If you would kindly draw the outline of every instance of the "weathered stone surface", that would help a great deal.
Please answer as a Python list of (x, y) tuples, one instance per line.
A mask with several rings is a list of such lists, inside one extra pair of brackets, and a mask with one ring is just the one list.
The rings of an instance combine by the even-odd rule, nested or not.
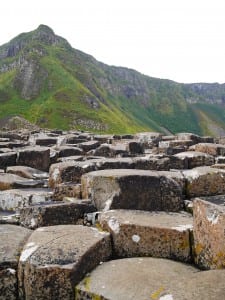
[(187, 168), (190, 169), (201, 166), (210, 166), (214, 164), (214, 157), (205, 153), (194, 151), (187, 151), (185, 152), (181, 152), (175, 155), (174, 156), (184, 160), (186, 159), (187, 161)]
[(139, 155), (144, 153), (144, 144), (138, 141), (132, 140), (134, 141), (130, 141), (128, 144), (128, 152), (129, 152), (133, 155), (137, 155), (135, 154)]
[(184, 169), (188, 169), (188, 159), (186, 157), (182, 157), (176, 156), (176, 154), (184, 152), (182, 151), (184, 150), (176, 152), (174, 153), (173, 151), (169, 157), (169, 168), (172, 169), (180, 170)]
[(218, 169), (205, 166), (203, 167), (198, 167), (191, 170), (185, 170), (184, 169), (183, 174), (187, 181), (186, 192), (187, 197), (210, 196), (220, 194), (225, 194), (225, 170)]
[(16, 163), (17, 156), (16, 152), (9, 152), (7, 153), (1, 153), (0, 156), (0, 168), (4, 169), (9, 166), (13, 166), (17, 164)]
[(28, 240), (21, 254), (19, 264), (19, 291), (21, 299), (69, 299), (74, 299), (74, 286), (89, 272), (101, 262), (109, 259), (111, 255), (111, 245), (109, 233), (100, 232), (96, 229), (78, 225), (58, 225), (60, 226), (41, 227), (34, 231)]
[(91, 172), (82, 176), (82, 198), (90, 198), (96, 206), (98, 210), (121, 209), (137, 209), (150, 211), (155, 210), (177, 211), (181, 209), (182, 205), (182, 198), (181, 200), (182, 191), (181, 187), (174, 180), (164, 176), (160, 176), (157, 172), (140, 170), (117, 169), (113, 170), (106, 170)]
[(190, 147), (190, 150), (194, 150), (199, 152), (203, 152), (213, 156), (225, 156), (225, 145), (220, 144), (208, 143), (200, 143), (198, 144), (197, 144), (192, 147)]
[(20, 221), (21, 225), (31, 229), (34, 229), (38, 227), (57, 225), (70, 224), (77, 224), (83, 218), (85, 213), (90, 213), (96, 211), (95, 207), (89, 201), (81, 200), (76, 201), (63, 203), (48, 203), (40, 205), (33, 205), (20, 209)]
[(192, 140), (171, 140), (169, 141), (161, 141), (159, 142), (159, 146), (157, 147), (162, 148), (167, 148), (184, 147), (186, 148), (194, 144)]
[(23, 177), (18, 176), (13, 174), (0, 173), (0, 190), (5, 190), (14, 188), (39, 187), (43, 185), (43, 182), (41, 181), (36, 181), (31, 179), (27, 179)]
[(215, 157), (215, 163), (218, 164), (225, 164), (225, 157), (223, 156), (217, 156), (219, 157)]
[(64, 183), (57, 185), (54, 190), (53, 195), (54, 200), (61, 201), (62, 201), (64, 197), (71, 197), (80, 199), (81, 197), (81, 186), (80, 184), (68, 183)]
[(12, 152), (12, 149), (8, 148), (0, 148), (0, 153), (5, 153)]
[(49, 174), (45, 172), (40, 171), (40, 170), (25, 166), (11, 166), (13, 167), (9, 167), (6, 169), (6, 173), (14, 174), (19, 176), (22, 177), (30, 179), (47, 179), (49, 176)]
[(95, 170), (95, 160), (90, 160), (92, 161), (84, 162), (68, 161), (51, 165), (49, 172), (49, 186), (52, 188), (56, 187), (59, 184), (64, 182), (68, 182), (79, 183), (82, 175), (83, 174), (87, 172)]
[(76, 300), (100, 299), (103, 300), (134, 300), (132, 299), (144, 300), (148, 299), (153, 300), (204, 300), (208, 299), (213, 300), (224, 299), (224, 282), (225, 270), (215, 270), (198, 272), (199, 270), (190, 265), (180, 263), (165, 259), (149, 258), (144, 257), (142, 258), (131, 258), (115, 260), (104, 263), (99, 266), (76, 287)]
[(210, 167), (212, 168), (221, 169), (225, 169), (225, 164), (215, 164)]
[(137, 157), (133, 158), (134, 166), (135, 169), (150, 170), (169, 170), (170, 168), (170, 159), (167, 157), (157, 157), (151, 156), (149, 157)]
[(17, 299), (17, 288), (18, 284), (17, 279), (17, 266), (20, 253), (23, 246), (31, 231), (27, 229), (18, 226), (12, 225), (0, 225), (0, 285), (0, 300), (12, 300)]
[(6, 211), (0, 210), (0, 224), (7, 224), (16, 225), (20, 225), (19, 218), (20, 217), (19, 214), (12, 211), (8, 211), (8, 210)]
[(43, 171), (47, 171), (49, 170), (50, 160), (50, 150), (49, 148), (41, 147), (28, 147), (23, 150), (20, 150), (18, 154), (17, 166), (18, 165), (23, 165), (38, 169)]
[(159, 171), (157, 172), (159, 176), (166, 176), (164, 177), (172, 179), (178, 183), (182, 190), (183, 194), (185, 194), (186, 182), (184, 175), (183, 177), (183, 172), (179, 170), (172, 170), (170, 171)]
[(105, 134), (105, 135), (103, 134), (99, 134), (101, 135), (95, 135), (93, 136), (94, 140), (99, 141), (101, 143), (106, 143), (110, 144), (113, 139), (113, 135), (109, 135)]
[(91, 141), (84, 142), (79, 144), (79, 147), (85, 152), (87, 152), (93, 149), (95, 149), (100, 146), (100, 142), (98, 141), (93, 140)]
[(194, 242), (195, 262), (200, 268), (205, 269), (216, 269), (225, 268), (225, 207), (219, 206), (200, 199), (195, 199), (193, 207), (194, 219), (193, 230), (194, 238)]
[(57, 158), (57, 161), (53, 162), (54, 163), (64, 162), (71, 161), (84, 161), (84, 156), (74, 155), (76, 156), (69, 156)]
[(44, 137), (42, 138), (37, 138), (36, 141), (36, 145), (43, 146), (51, 146), (56, 145), (58, 140), (56, 139), (58, 138), (48, 137)]
[[(223, 207), (225, 207), (225, 195), (217, 195), (215, 196), (202, 196), (201, 199), (211, 203), (214, 204), (219, 205)], [(193, 198), (192, 200), (193, 202), (195, 198)]]
[(78, 162), (70, 161), (62, 163), (54, 164), (50, 167), (49, 176), (49, 185), (53, 188), (60, 183), (65, 182), (69, 182), (80, 183), (81, 176), (86, 173), (97, 170), (109, 169), (126, 168), (134, 168), (135, 164), (131, 158), (114, 158), (110, 159), (95, 159), (87, 160), (82, 162)]
[(155, 257), (169, 258), (186, 262), (191, 260), (190, 229), (191, 231), (193, 221), (191, 215), (184, 212), (180, 213), (152, 212), (148, 212), (135, 210), (115, 210), (102, 213), (99, 216), (99, 222), (103, 230), (109, 231), (112, 234), (114, 254), (118, 257), (150, 256)]
[(202, 142), (202, 137), (201, 137), (198, 135), (191, 133), (178, 133), (177, 135), (177, 139), (180, 140), (190, 140), (194, 142), (195, 144), (198, 143)]
[(97, 156), (108, 157), (112, 158), (113, 157), (119, 156), (119, 155), (124, 157), (129, 155), (128, 154), (128, 153), (126, 144), (112, 145), (107, 144), (103, 144), (101, 145), (93, 151), (92, 155)]
[(52, 196), (52, 190), (48, 189), (43, 189), (38, 188), (34, 189), (13, 189), (5, 191), (1, 191), (0, 194), (0, 209), (5, 210), (12, 210), (16, 211), (19, 207), (20, 208), (34, 204), (43, 203), (50, 200)]
[(77, 147), (71, 146), (65, 146), (67, 145), (63, 146), (57, 147), (57, 151), (59, 152), (58, 156), (61, 157), (76, 156), (74, 155), (79, 156), (83, 154), (83, 153), (82, 149), (81, 149)]
[(143, 132), (135, 134), (135, 138), (139, 140), (139, 141), (143, 143), (146, 148), (150, 148), (154, 146), (152, 145), (158, 145), (159, 141), (163, 140), (162, 139), (162, 134), (157, 132)]

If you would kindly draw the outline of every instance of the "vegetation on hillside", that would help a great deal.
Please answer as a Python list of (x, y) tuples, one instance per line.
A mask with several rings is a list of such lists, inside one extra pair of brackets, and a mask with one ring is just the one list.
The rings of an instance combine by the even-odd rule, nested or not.
[(35, 31), (22, 34), (0, 48), (0, 118), (13, 115), (19, 115), (42, 127), (67, 129), (71, 128), (114, 133), (129, 133), (148, 130), (177, 132), (186, 131), (202, 134), (213, 134), (225, 132), (225, 109), (224, 105), (225, 97), (225, 85), (213, 84), (180, 84), (172, 81), (153, 78), (143, 75), (134, 70), (118, 67), (108, 66), (97, 61), (91, 56), (72, 48), (66, 40), (55, 35), (51, 28), (41, 24)]

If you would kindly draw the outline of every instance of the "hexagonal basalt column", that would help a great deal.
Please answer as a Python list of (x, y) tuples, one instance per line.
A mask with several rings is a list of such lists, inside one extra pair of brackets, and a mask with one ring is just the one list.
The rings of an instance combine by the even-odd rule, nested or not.
[(18, 285), (17, 278), (17, 267), (20, 253), (25, 242), (31, 232), (30, 230), (18, 226), (12, 225), (8, 225), (0, 225), (0, 300), (12, 300), (17, 299), (17, 289)]
[(100, 232), (96, 229), (78, 225), (58, 225), (60, 226), (41, 227), (33, 232), (24, 248), (20, 257), (19, 266), (19, 295), (21, 299), (74, 299), (74, 286), (89, 272), (101, 262), (109, 259), (111, 255), (111, 243), (109, 233)]
[(136, 209), (150, 211), (158, 211), (162, 210), (169, 211), (177, 211), (181, 209), (182, 205), (182, 189), (180, 185), (171, 178), (161, 175), (157, 172), (140, 170), (120, 169), (116, 169), (112, 170), (106, 170), (91, 172), (82, 176), (82, 192), (83, 198), (91, 198), (98, 210), (121, 209)]
[(103, 229), (108, 231), (112, 234), (114, 254), (118, 257), (150, 256), (156, 257), (169, 258), (186, 262), (191, 260), (191, 250), (190, 239), (193, 219), (191, 215), (184, 212), (180, 213), (156, 212), (149, 212), (134, 210), (114, 210), (106, 212), (100, 214), (99, 219), (100, 224)]

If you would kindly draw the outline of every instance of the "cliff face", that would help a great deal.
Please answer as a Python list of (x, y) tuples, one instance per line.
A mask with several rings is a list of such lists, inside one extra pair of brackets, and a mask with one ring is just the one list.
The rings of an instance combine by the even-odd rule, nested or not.
[(223, 133), (225, 129), (225, 84), (207, 84), (203, 83), (189, 84), (181, 84), (168, 80), (163, 80), (142, 75), (136, 71), (125, 68), (109, 66), (97, 61), (93, 57), (71, 47), (66, 40), (54, 34), (53, 30), (44, 25), (40, 25), (37, 29), (31, 32), (21, 34), (6, 44), (0, 47), (0, 102), (1, 106), (0, 117), (18, 114), (43, 127), (59, 127), (65, 129), (77, 127), (83, 129), (112, 132), (130, 132), (147, 130), (172, 131), (170, 132), (189, 131), (201, 134), (212, 134)]

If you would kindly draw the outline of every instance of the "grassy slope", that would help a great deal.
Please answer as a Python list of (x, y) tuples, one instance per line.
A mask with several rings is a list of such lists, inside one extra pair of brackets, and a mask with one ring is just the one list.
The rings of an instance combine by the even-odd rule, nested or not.
[[(23, 116), (30, 121), (36, 124), (44, 124), (45, 127), (67, 129), (71, 127), (71, 120), (75, 116), (81, 118), (94, 120), (99, 123), (107, 124), (109, 125), (108, 132), (134, 132), (147, 129), (146, 125), (133, 122), (131, 118), (123, 114), (120, 110), (113, 106), (110, 107), (100, 102), (100, 109), (92, 109), (83, 101), (79, 101), (85, 96), (93, 96), (87, 88), (69, 72), (55, 56), (54, 52), (60, 51), (56, 49), (49, 51), (49, 55), (41, 58), (40, 63), (48, 72), (49, 76), (48, 81), (42, 89), (40, 94), (35, 100), (25, 100), (20, 97), (13, 87), (12, 83), (15, 76), (16, 70), (9, 72), (0, 75), (0, 90), (5, 93), (7, 93), (9, 99), (6, 101), (1, 101), (0, 118), (9, 115), (19, 115)], [(49, 81), (51, 81), (52, 88), (49, 92), (48, 85)], [(81, 129), (86, 129), (81, 126), (77, 126)]]
[[(192, 104), (186, 103), (185, 97), (197, 98), (202, 102), (204, 97), (189, 87), (167, 80), (160, 80), (142, 75), (135, 71), (124, 69), (121, 76), (118, 68), (103, 65), (90, 56), (71, 48), (64, 39), (58, 46), (53, 46), (34, 40), (24, 48), (23, 52), (38, 63), (48, 73), (48, 77), (42, 86), (38, 97), (32, 100), (26, 100), (21, 97), (19, 92), (13, 87), (17, 70), (0, 74), (0, 118), (11, 115), (20, 115), (32, 122), (44, 127), (68, 129), (74, 126), (73, 119), (91, 120), (99, 124), (107, 124), (107, 128), (102, 131), (114, 133), (129, 133), (150, 130), (162, 131), (163, 127), (174, 133), (182, 131), (188, 131), (200, 134), (212, 134), (212, 127), (218, 126), (225, 129), (225, 109), (221, 106), (203, 103)], [(127, 87), (142, 91), (146, 101), (142, 101), (142, 95), (128, 97), (123, 91)], [(93, 108), (85, 102), (86, 97), (93, 99), (98, 103), (99, 108)], [(15, 40), (21, 39), (25, 43), (31, 39), (32, 33), (19, 35)], [(102, 83), (103, 79), (118, 92), (112, 93)], [(35, 52), (31, 52), (33, 48), (40, 49), (45, 52), (45, 56), (40, 56)], [(11, 63), (15, 57), (4, 60), (6, 64)], [(93, 129), (75, 125), (80, 129)], [(0, 66), (4, 63), (0, 60)], [(216, 86), (217, 92), (220, 87)]]

